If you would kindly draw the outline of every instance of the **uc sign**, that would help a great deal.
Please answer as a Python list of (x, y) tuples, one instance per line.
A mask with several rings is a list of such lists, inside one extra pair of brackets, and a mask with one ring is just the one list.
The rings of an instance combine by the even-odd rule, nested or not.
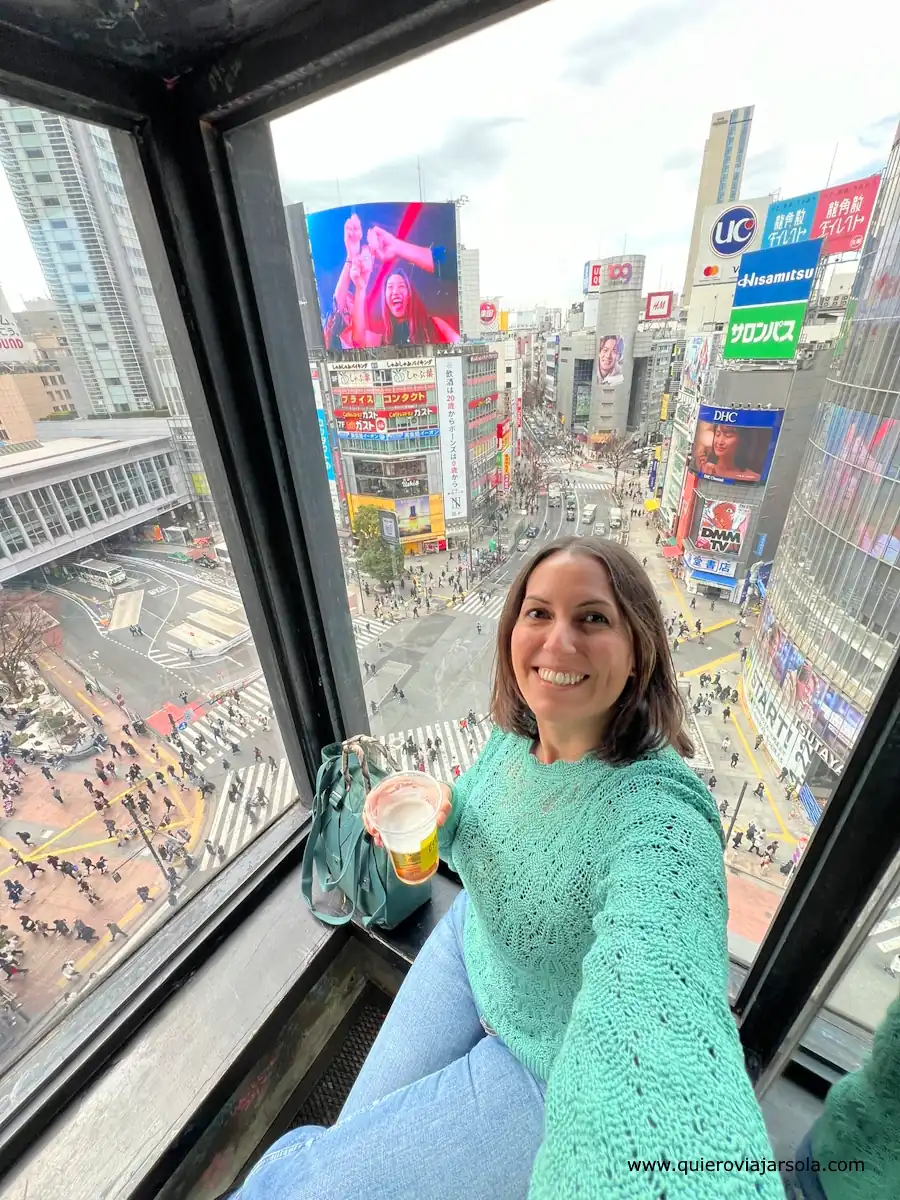
[(713, 251), (721, 257), (731, 257), (742, 252), (753, 237), (757, 224), (755, 211), (745, 205), (735, 205), (721, 213), (714, 223), (710, 233), (710, 244)]
[(607, 276), (610, 281), (615, 281), (630, 282), (633, 272), (632, 264), (630, 263), (617, 263), (609, 264), (607, 270)]

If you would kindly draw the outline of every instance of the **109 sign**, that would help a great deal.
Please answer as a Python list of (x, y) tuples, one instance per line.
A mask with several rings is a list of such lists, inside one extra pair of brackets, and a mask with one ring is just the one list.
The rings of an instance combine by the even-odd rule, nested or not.
[(607, 276), (610, 281), (630, 282), (633, 274), (633, 268), (631, 262), (609, 264), (607, 270)]
[(755, 212), (746, 205), (735, 205), (719, 215), (710, 232), (710, 244), (713, 252), (722, 257), (731, 257), (742, 252), (752, 239), (757, 226), (757, 218)]

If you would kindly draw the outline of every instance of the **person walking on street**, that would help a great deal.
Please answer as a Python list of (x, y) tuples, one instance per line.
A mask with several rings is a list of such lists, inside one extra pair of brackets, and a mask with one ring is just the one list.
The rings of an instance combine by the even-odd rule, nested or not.
[(735, 768), (739, 760), (739, 756), (738, 752), (733, 752), (731, 756), (730, 763), (732, 769)]
[(721, 748), (723, 753), (727, 753), (730, 747), (731, 743), (730, 735), (726, 734), (721, 743)]
[(748, 651), (747, 647), (743, 647), (741, 651), (740, 660), (742, 665), (745, 663), (748, 655)]
[(714, 790), (717, 785), (717, 778), (715, 773), (711, 773), (708, 779), (707, 784), (710, 790)]
[(731, 707), (727, 705), (723, 707), (723, 721), (727, 722), (731, 715)]
[(267, 760), (270, 771), (275, 771), (277, 768), (277, 763), (273, 755), (270, 754)]
[(78, 917), (73, 923), (73, 927), (76, 933), (76, 939), (90, 942), (97, 939), (97, 935), (93, 927), (88, 926)]
[(113, 942), (120, 936), (127, 939), (129, 935), (114, 921), (108, 921), (106, 924), (111, 936), (111, 941)]
[(53, 923), (56, 931), (57, 936), (61, 936), (65, 937), (70, 936), (71, 930), (64, 919), (55, 919)]
[(254, 761), (257, 762), (261, 761), (263, 757), (261, 750), (258, 746), (254, 746)]
[(32, 843), (30, 834), (26, 831), (16, 831), (16, 835), (22, 842), (25, 846), (30, 848)]
[(44, 868), (30, 860), (26, 860), (24, 864), (28, 871), (32, 880), (33, 880), (37, 872), (45, 873)]
[(40, 769), (43, 776), (49, 781), (53, 781), (54, 777), (52, 773), (47, 765), (43, 765)]
[(62, 964), (61, 972), (67, 981), (73, 981), (76, 979), (81, 977), (81, 973), (75, 966), (73, 960), (68, 960)]
[(150, 895), (149, 887), (145, 886), (139, 886), (136, 890), (138, 896), (142, 903), (145, 904), (154, 902), (152, 897)]
[(765, 786), (763, 780), (759, 780), (757, 786), (752, 793), (760, 799), (763, 799)]
[(744, 835), (742, 831), (738, 830), (735, 834), (732, 840), (732, 845), (734, 849), (740, 848)]
[[(694, 595), (691, 599), (689, 608), (690, 606), (691, 610), (696, 609), (696, 598)], [(657, 543), (658, 545), (659, 538), (657, 538)]]
[(727, 817), (728, 807), (727, 801), (723, 798), (719, 803), (718, 808), (720, 813), (723, 818)]
[(50, 790), (53, 797), (61, 806), (64, 802), (60, 789), (57, 787)]
[(762, 734), (758, 734), (755, 740), (754, 747), (754, 751), (759, 750), (762, 744), (764, 739)]
[(752, 820), (747, 826), (746, 833), (748, 840), (752, 842), (757, 837), (757, 828)]
[(47, 856), (46, 860), (54, 871), (59, 871), (60, 867), (60, 861), (57, 855), (52, 854)]

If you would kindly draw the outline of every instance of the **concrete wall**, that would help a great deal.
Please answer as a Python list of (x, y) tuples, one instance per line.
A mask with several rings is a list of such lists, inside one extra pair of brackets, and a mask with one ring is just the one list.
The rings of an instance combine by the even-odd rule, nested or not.
[(10, 373), (0, 375), (0, 427), (2, 427), (2, 439), (12, 443), (32, 441), (36, 438), (35, 425), (25, 398), (26, 393), (31, 394), (36, 388), (47, 404), (46, 393), (38, 375)]

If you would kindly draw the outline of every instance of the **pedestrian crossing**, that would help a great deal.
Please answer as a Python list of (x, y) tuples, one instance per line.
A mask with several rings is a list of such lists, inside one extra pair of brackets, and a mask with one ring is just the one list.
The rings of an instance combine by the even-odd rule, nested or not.
[(483, 603), (479, 597), (479, 593), (475, 590), (469, 593), (465, 600), (455, 608), (454, 612), (465, 612), (479, 618), (498, 619), (502, 610), (506, 597), (505, 592), (488, 596), (487, 602)]
[(189, 660), (185, 654), (178, 654), (153, 647), (148, 653), (148, 657), (154, 662), (170, 671), (175, 669), (184, 667)]
[[(260, 678), (239, 690), (239, 703), (224, 701), (209, 709), (204, 717), (196, 720), (178, 732), (178, 736), (184, 748), (194, 755), (198, 764), (209, 766), (223, 756), (232, 754), (231, 746), (240, 744), (254, 734), (271, 730), (273, 721), (270, 699), (264, 679)], [(229, 702), (234, 716), (229, 715)]]
[(577, 479), (570, 482), (569, 486), (563, 489), (567, 492), (572, 491), (585, 493), (586, 492), (607, 492), (611, 490), (610, 485), (599, 480), (589, 480)]
[[(414, 767), (416, 756), (406, 754), (401, 747), (410, 737), (424, 756), (425, 771), (451, 785), (454, 781), (453, 766), (457, 763), (463, 772), (472, 765), (485, 744), (493, 727), (488, 716), (476, 714), (477, 720), (474, 725), (466, 721), (467, 728), (463, 731), (458, 720), (446, 720), (419, 726), (400, 732), (390, 734), (384, 739), (399, 766), (407, 768)], [(429, 738), (437, 750), (437, 758), (432, 762), (427, 746)]]
[[(199, 859), (200, 869), (212, 867), (230, 859), (260, 832), (262, 828), (298, 798), (297, 792), (287, 758), (282, 758), (273, 766), (266, 760), (227, 772), (218, 795), (212, 826), (206, 833), (206, 841)], [(235, 799), (230, 798), (231, 786), (236, 784)], [(215, 853), (211, 853), (207, 841), (214, 849)]]
[(395, 628), (393, 623), (362, 616), (352, 616), (356, 646), (361, 649), (374, 642)]

